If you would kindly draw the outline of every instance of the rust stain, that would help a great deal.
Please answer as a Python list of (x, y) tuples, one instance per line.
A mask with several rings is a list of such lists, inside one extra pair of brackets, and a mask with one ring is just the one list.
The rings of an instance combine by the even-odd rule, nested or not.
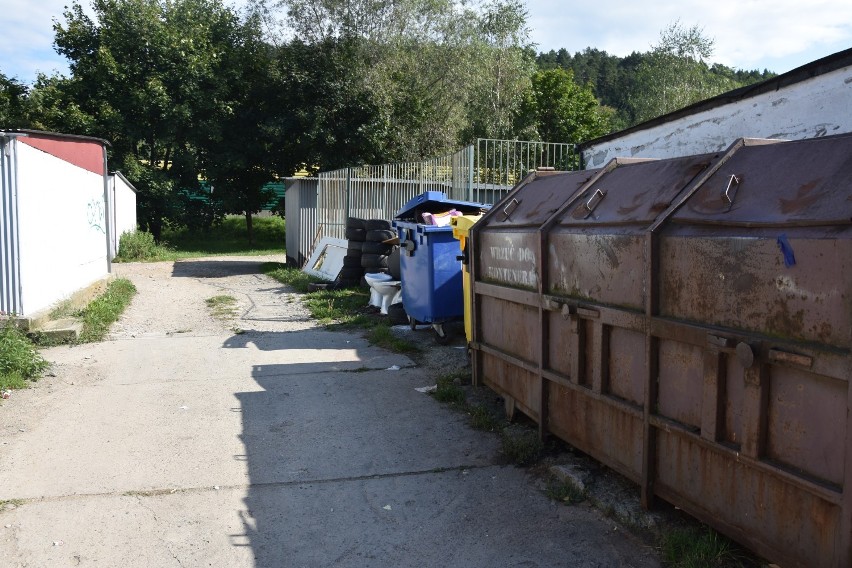
[(779, 198), (780, 205), (780, 209), (783, 214), (789, 214), (798, 212), (816, 203), (824, 194), (824, 192), (814, 192), (814, 189), (822, 182), (821, 177), (801, 186), (798, 191), (795, 199), (789, 199)]

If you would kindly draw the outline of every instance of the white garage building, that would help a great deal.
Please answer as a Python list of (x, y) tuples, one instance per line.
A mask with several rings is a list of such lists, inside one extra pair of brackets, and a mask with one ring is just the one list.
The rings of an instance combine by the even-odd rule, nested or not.
[(28, 130), (0, 130), (0, 313), (21, 318), (26, 324), (42, 317), (56, 304), (88, 289), (99, 286), (109, 277), (114, 228), (118, 218), (124, 219), (126, 213), (116, 216), (107, 173), (107, 143), (99, 139)]

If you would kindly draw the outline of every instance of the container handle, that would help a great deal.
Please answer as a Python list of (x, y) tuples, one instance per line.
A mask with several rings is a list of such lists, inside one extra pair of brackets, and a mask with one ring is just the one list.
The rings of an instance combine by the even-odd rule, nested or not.
[(732, 174), (729, 180), (726, 188), (724, 192), (724, 197), (727, 201), (729, 205), (733, 203), (733, 199), (730, 195), (731, 188), (734, 183), (739, 185), (740, 181), (738, 177)]
[(514, 198), (503, 208), (502, 213), (504, 216), (503, 221), (507, 220), (511, 214), (516, 209), (520, 202), (515, 198)]
[(605, 196), (607, 194), (600, 189), (597, 189), (586, 203), (585, 207), (590, 215), (593, 211), (603, 199)]

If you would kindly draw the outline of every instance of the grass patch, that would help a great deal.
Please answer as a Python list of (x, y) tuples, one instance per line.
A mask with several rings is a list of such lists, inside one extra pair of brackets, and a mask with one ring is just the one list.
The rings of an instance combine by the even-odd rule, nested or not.
[(528, 429), (518, 430), (507, 428), (501, 433), (502, 451), (505, 457), (511, 462), (519, 466), (525, 466), (530, 465), (536, 462), (543, 451), (544, 447), (537, 431)]
[(390, 327), (385, 324), (379, 324), (369, 330), (367, 334), (367, 338), (370, 343), (397, 353), (411, 353), (418, 352), (419, 348), (409, 340), (395, 336)]
[(441, 402), (453, 404), (459, 406), (464, 406), (466, 402), (466, 397), (464, 391), (460, 388), (461, 381), (458, 372), (440, 376), (437, 380), (437, 387), (435, 391), (431, 393), (434, 398)]
[(261, 271), (277, 281), (290, 286), (296, 291), (302, 293), (308, 293), (310, 283), (316, 283), (323, 282), (322, 280), (309, 275), (296, 268), (289, 267), (281, 263), (265, 263), (261, 265)]
[(111, 281), (103, 294), (94, 300), (79, 313), (83, 323), (83, 329), (77, 342), (84, 343), (101, 341), (108, 333), (110, 325), (117, 320), (129, 304), (137, 290), (131, 281), (127, 279), (120, 278)]
[(204, 300), (214, 318), (215, 317), (221, 319), (229, 319), (236, 316), (236, 298), (228, 295), (219, 295)]
[(139, 261), (170, 261), (214, 255), (243, 255), (247, 256), (280, 253), (284, 251), (286, 236), (284, 219), (277, 216), (253, 217), (253, 244), (249, 243), (245, 217), (241, 215), (230, 215), (225, 217), (221, 224), (207, 231), (194, 231), (184, 228), (164, 228), (160, 244), (155, 243), (152, 235), (141, 230), (131, 234), (123, 234), (120, 238), (119, 253), (115, 260), (120, 262)]
[(364, 290), (357, 288), (351, 288), (335, 290), (320, 290), (309, 292), (309, 285), (315, 283), (326, 282), (309, 275), (296, 268), (286, 266), (280, 263), (265, 263), (260, 267), (263, 273), (303, 294), (303, 299), (313, 318), (324, 324), (362, 325), (367, 326), (371, 324), (371, 320), (362, 313), (369, 300), (369, 294)]
[(586, 498), (586, 493), (569, 481), (562, 480), (552, 475), (548, 480), (545, 490), (546, 495), (552, 499), (569, 505), (583, 502)]
[(469, 406), (468, 411), (470, 418), (470, 423), (473, 428), (484, 431), (493, 432), (503, 429), (504, 423), (493, 414), (488, 408), (480, 404)]
[(51, 309), (49, 316), (53, 320), (69, 317), (73, 315), (75, 311), (72, 302), (69, 300), (64, 300)]
[(745, 565), (738, 547), (731, 541), (708, 527), (700, 529), (694, 528), (678, 528), (663, 533), (660, 540), (660, 548), (665, 562), (672, 568), (738, 568)]
[(184, 228), (178, 229), (164, 229), (162, 238), (179, 258), (187, 258), (214, 255), (258, 255), (284, 252), (286, 237), (285, 220), (279, 216), (253, 217), (253, 243), (249, 244), (245, 218), (241, 215), (230, 215), (225, 217), (221, 224), (208, 231), (190, 231)]
[(0, 500), (0, 509), (4, 509), (10, 507), (14, 508), (15, 507), (19, 507), (25, 504), (25, 501), (21, 499), (9, 499), (7, 500)]
[(28, 381), (36, 381), (48, 366), (47, 361), (42, 358), (36, 347), (28, 337), (16, 327), (12, 320), (7, 320), (0, 328), (0, 390), (25, 388)]
[(305, 304), (313, 317), (323, 324), (366, 325), (370, 323), (370, 319), (360, 312), (368, 302), (369, 294), (359, 289), (342, 289), (340, 290), (321, 290), (305, 294)]

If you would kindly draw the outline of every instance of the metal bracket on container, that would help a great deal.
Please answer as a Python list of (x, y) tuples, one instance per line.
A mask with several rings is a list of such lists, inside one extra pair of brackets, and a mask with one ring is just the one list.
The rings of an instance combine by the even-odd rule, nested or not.
[(707, 340), (708, 344), (721, 348), (728, 348), (732, 347), (733, 342), (731, 339), (724, 337), (708, 333), (707, 336)]
[(770, 349), (768, 355), (768, 359), (770, 362), (788, 364), (810, 369), (813, 363), (813, 358), (809, 356), (801, 355), (776, 349)]
[(517, 199), (513, 198), (503, 209), (501, 213), (504, 217), (499, 221), (506, 221), (509, 217), (514, 211), (520, 203)]
[(597, 310), (579, 307), (578, 307), (576, 311), (577, 315), (581, 316), (585, 318), (589, 318), (596, 319), (600, 317), (600, 312)]

